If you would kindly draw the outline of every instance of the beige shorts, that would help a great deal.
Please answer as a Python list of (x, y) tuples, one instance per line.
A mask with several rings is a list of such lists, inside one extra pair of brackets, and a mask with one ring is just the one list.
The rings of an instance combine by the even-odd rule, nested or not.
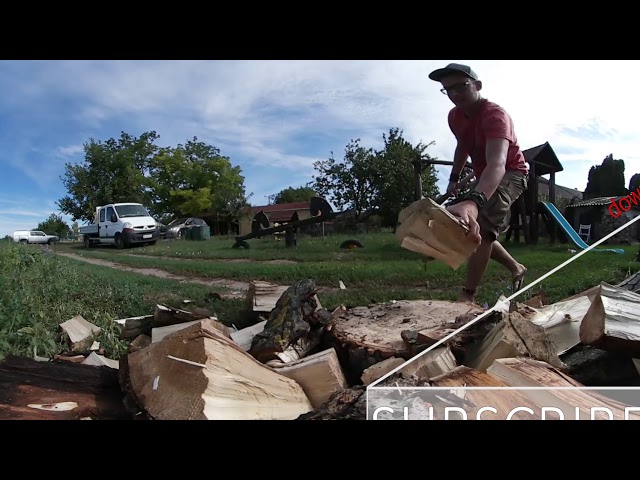
[(511, 170), (506, 172), (496, 191), (481, 210), (478, 216), (478, 221), (482, 237), (491, 240), (495, 240), (507, 229), (510, 216), (510, 210), (512, 205), (520, 196), (527, 187), (529, 177), (522, 172), (514, 170)]

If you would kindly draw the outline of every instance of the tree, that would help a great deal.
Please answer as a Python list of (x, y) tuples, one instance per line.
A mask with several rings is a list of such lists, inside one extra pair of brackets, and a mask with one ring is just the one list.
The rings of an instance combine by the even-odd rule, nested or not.
[(67, 239), (72, 234), (71, 230), (67, 224), (63, 220), (61, 216), (53, 213), (44, 221), (39, 223), (35, 229), (42, 231), (50, 235), (56, 235), (62, 239)]
[[(360, 139), (353, 140), (346, 146), (344, 161), (339, 164), (333, 157), (316, 162), (314, 166), (318, 173), (310, 184), (320, 196), (324, 196), (335, 204), (338, 209), (354, 209), (357, 216), (381, 215), (386, 226), (395, 225), (398, 213), (415, 199), (414, 188), (414, 161), (418, 160), (422, 162), (433, 158), (424, 151), (434, 142), (426, 145), (419, 143), (413, 147), (403, 136), (403, 132), (397, 128), (391, 128), (387, 134), (383, 134), (384, 147), (378, 152), (360, 145)], [(439, 194), (436, 171), (433, 165), (424, 165), (422, 172), (422, 189), (425, 196), (434, 197)]]
[(375, 162), (375, 152), (371, 149), (366, 149), (360, 145), (360, 139), (352, 139), (345, 149), (344, 163), (338, 163), (333, 156), (333, 151), (329, 159), (314, 162), (314, 167), (319, 173), (310, 184), (309, 187), (314, 189), (317, 193), (333, 203), (338, 210), (353, 209), (358, 217), (369, 210), (374, 193), (373, 178), (378, 174), (372, 171), (371, 165)]
[(612, 153), (603, 160), (602, 165), (592, 166), (589, 171), (588, 182), (584, 194), (584, 199), (603, 197), (626, 195), (628, 191), (625, 186), (625, 181), (624, 177), (625, 165), (624, 160), (614, 160)]
[(311, 188), (307, 186), (303, 186), (297, 188), (289, 187), (279, 192), (275, 197), (274, 203), (277, 204), (289, 203), (298, 202), (305, 202), (310, 201), (312, 197), (316, 195), (315, 191)]
[(383, 135), (384, 147), (381, 151), (377, 152), (375, 169), (382, 174), (377, 176), (374, 184), (376, 192), (373, 203), (377, 210), (377, 213), (383, 217), (385, 225), (394, 225), (401, 210), (407, 206), (415, 200), (414, 181), (414, 161), (422, 162), (422, 171), (421, 176), (423, 197), (434, 198), (440, 194), (437, 185), (437, 173), (433, 165), (425, 165), (423, 161), (434, 159), (424, 151), (435, 142), (424, 145), (420, 143), (415, 146), (402, 137), (402, 133), (399, 129), (395, 128), (390, 130), (388, 135)]
[(92, 139), (84, 145), (85, 157), (84, 163), (75, 165), (69, 163), (65, 164), (65, 175), (61, 178), (69, 194), (57, 202), (61, 211), (71, 216), (75, 220), (91, 220), (96, 208), (101, 205), (120, 202), (134, 202), (149, 206), (151, 202), (153, 189), (149, 177), (150, 163), (159, 148), (154, 143), (159, 137), (154, 131), (143, 133), (138, 139), (122, 132), (119, 140), (112, 138), (103, 143)]
[(77, 221), (73, 221), (71, 229), (75, 238), (76, 237), (79, 235), (79, 226)]
[(629, 184), (628, 190), (631, 192), (631, 191), (635, 191), (640, 188), (640, 173), (635, 173), (631, 178)]
[(238, 215), (240, 210), (249, 205), (244, 186), (244, 177), (239, 166), (232, 166), (228, 157), (222, 156), (218, 148), (199, 141), (195, 137), (184, 145), (179, 145), (175, 148), (164, 148), (152, 159), (150, 169), (150, 183), (153, 189), (152, 202), (154, 211), (161, 213), (169, 213), (175, 216), (196, 216), (210, 211), (233, 217)]
[(123, 132), (118, 140), (112, 138), (103, 143), (91, 139), (85, 146), (85, 162), (77, 165), (66, 164), (63, 182), (69, 194), (57, 202), (62, 212), (72, 216), (73, 220), (91, 220), (96, 207), (110, 203), (127, 202), (141, 203), (156, 217), (191, 216), (213, 211), (235, 217), (248, 203), (240, 168), (232, 166), (228, 158), (221, 155), (217, 148), (198, 141), (196, 136), (185, 144), (174, 147), (160, 147), (154, 143), (160, 138), (155, 131), (149, 131), (137, 138)]

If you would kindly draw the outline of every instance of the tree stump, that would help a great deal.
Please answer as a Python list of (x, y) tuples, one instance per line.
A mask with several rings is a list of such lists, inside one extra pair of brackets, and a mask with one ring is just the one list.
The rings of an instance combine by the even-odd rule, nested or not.
[(401, 301), (384, 304), (375, 304), (364, 307), (355, 307), (336, 314), (332, 325), (326, 335), (325, 348), (331, 346), (335, 348), (349, 382), (353, 385), (361, 384), (361, 374), (369, 367), (390, 357), (397, 357), (407, 360), (429, 346), (412, 341), (410, 337), (418, 337), (417, 332), (426, 331), (430, 332), (451, 327), (458, 328), (484, 311), (481, 307), (467, 303), (432, 300), (416, 300), (414, 301)]

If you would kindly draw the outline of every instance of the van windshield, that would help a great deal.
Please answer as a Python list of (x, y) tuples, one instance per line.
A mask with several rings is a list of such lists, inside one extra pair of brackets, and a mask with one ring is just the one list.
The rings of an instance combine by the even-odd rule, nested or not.
[(148, 211), (141, 205), (121, 205), (117, 206), (114, 206), (120, 218), (134, 217), (145, 216), (149, 216)]

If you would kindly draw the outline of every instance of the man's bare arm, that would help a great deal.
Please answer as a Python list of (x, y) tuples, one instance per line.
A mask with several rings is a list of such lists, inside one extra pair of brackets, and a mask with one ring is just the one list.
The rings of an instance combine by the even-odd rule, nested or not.
[(488, 138), (486, 141), (486, 159), (487, 165), (483, 172), (475, 190), (484, 193), (487, 199), (491, 198), (501, 181), (505, 173), (507, 156), (509, 144), (508, 140), (501, 138)]
[(458, 141), (454, 154), (454, 157), (452, 170), (452, 174), (459, 175), (461, 174), (469, 156), (466, 150), (462, 146)]

